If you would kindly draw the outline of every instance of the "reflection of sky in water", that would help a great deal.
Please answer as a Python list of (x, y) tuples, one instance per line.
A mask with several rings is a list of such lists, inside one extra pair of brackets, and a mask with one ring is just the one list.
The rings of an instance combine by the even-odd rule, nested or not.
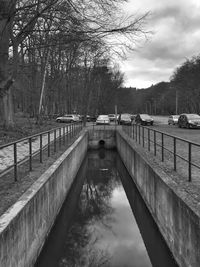
[[(78, 174), (77, 179), (72, 188), (52, 231), (38, 260), (37, 267), (101, 267), (150, 267), (154, 266), (171, 267), (177, 267), (172, 258), (152, 219), (133, 184), (117, 154), (106, 151), (103, 158), (99, 158), (97, 152), (88, 153), (88, 157), (84, 161)], [(146, 244), (152, 264), (151, 265), (144, 243)], [(135, 217), (140, 227), (140, 230), (136, 224)], [(125, 190), (123, 188), (120, 180), (122, 180)], [(142, 232), (143, 240), (141, 236), (140, 231)]]
[(137, 225), (126, 196), (123, 187), (119, 186), (113, 190), (111, 199), (110, 200), (110, 204), (114, 210), (113, 214), (110, 214), (109, 227), (107, 227), (99, 222), (94, 223), (90, 225), (90, 229), (93, 233), (93, 238), (99, 240), (95, 244), (96, 247), (101, 250), (106, 250), (110, 254), (111, 258), (110, 266), (119, 267), (127, 266), (138, 267), (148, 267), (152, 266), (150, 262), (149, 258)]

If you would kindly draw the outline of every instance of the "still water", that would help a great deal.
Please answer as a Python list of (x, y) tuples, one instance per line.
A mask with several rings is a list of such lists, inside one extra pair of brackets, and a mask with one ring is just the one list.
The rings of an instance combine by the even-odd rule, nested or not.
[(52, 230), (46, 243), (34, 267), (142, 267), (178, 267), (160, 234), (157, 228), (134, 184), (118, 155), (115, 151), (106, 151), (102, 149), (97, 151), (89, 151), (79, 171), (75, 181)]

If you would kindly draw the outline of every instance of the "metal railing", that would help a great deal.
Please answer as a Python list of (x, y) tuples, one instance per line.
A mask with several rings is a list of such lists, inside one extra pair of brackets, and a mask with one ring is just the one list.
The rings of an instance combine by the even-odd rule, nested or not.
[(29, 171), (33, 171), (33, 159), (39, 154), (39, 162), (42, 163), (45, 152), (48, 158), (49, 157), (60, 149), (64, 145), (69, 144), (80, 131), (82, 130), (83, 126), (82, 122), (75, 122), (77, 123), (72, 123), (64, 126), (55, 128), (51, 130), (32, 135), (10, 143), (0, 146), (0, 177), (4, 176), (9, 172), (13, 170), (14, 172), (14, 180), (17, 181), (18, 179), (18, 168), (25, 163), (28, 163), (28, 167)]
[(200, 144), (175, 136), (153, 129), (149, 127), (145, 127), (137, 124), (134, 124), (130, 126), (123, 126), (122, 129), (133, 139), (139, 144), (150, 152), (153, 152), (154, 156), (158, 157), (161, 161), (166, 163), (173, 167), (173, 170), (179, 173), (184, 176), (186, 176), (190, 183), (194, 178), (198, 179), (200, 172)]

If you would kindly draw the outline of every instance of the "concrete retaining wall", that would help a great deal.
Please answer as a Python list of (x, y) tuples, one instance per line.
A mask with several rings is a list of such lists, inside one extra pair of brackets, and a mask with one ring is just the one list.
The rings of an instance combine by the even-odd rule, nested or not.
[(116, 132), (114, 128), (112, 129), (89, 129), (88, 132), (89, 139), (88, 144), (89, 148), (96, 149), (100, 148), (101, 144), (100, 145), (100, 141), (103, 141), (104, 145), (103, 146), (107, 149), (111, 149), (116, 147)]
[(41, 248), (50, 229), (59, 211), (79, 168), (88, 148), (88, 135), (85, 131), (64, 154), (47, 170), (19, 200), (19, 201), (10, 208), (4, 215), (0, 217), (0, 267), (27, 267), (32, 266), (36, 260)]
[(139, 147), (128, 137), (123, 132), (119, 131), (116, 135), (117, 143), (117, 148), (122, 159), (139, 190), (145, 202), (160, 230), (175, 258), (180, 267), (200, 267), (200, 221), (199, 202), (195, 200), (195, 197), (188, 193), (187, 182), (182, 183), (184, 184), (177, 183), (167, 175), (159, 165), (152, 159)]

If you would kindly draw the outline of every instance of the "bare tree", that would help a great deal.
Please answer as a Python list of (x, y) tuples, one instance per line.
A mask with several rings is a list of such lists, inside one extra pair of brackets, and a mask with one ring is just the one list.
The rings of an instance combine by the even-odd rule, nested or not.
[[(148, 14), (145, 14), (139, 17), (134, 16), (126, 18), (121, 15), (118, 7), (119, 3), (125, 2), (125, 0), (96, 0), (92, 1), (86, 0), (23, 0), (13, 1), (0, 0), (0, 100), (3, 107), (3, 119), (6, 126), (13, 126), (12, 89), (13, 79), (17, 79), (17, 73), (19, 69), (19, 47), (21, 44), (21, 51), (23, 55), (28, 38), (31, 42), (29, 44), (29, 52), (31, 48), (31, 44), (35, 49), (38, 45), (38, 52), (43, 48), (54, 47), (62, 58), (69, 44), (74, 44), (79, 48), (79, 44), (88, 43), (104, 43), (108, 49), (112, 48), (115, 53), (124, 53), (124, 49), (133, 49), (136, 39), (146, 34), (144, 25)], [(12, 76), (8, 70), (8, 54), (10, 45), (12, 45), (11, 53), (12, 57)], [(51, 38), (45, 38), (44, 42), (38, 40), (42, 33), (49, 34)], [(44, 27), (46, 22), (50, 27)], [(88, 70), (88, 66), (85, 70), (85, 75)], [(86, 82), (88, 78), (88, 74), (84, 81)], [(67, 74), (71, 76), (71, 70)], [(69, 90), (71, 85), (67, 84)], [(116, 42), (114, 37), (118, 37)], [(64, 62), (66, 58), (60, 60)], [(37, 43), (33, 42), (34, 38)], [(115, 48), (117, 43), (118, 49)], [(70, 76), (67, 78), (71, 80)]]

